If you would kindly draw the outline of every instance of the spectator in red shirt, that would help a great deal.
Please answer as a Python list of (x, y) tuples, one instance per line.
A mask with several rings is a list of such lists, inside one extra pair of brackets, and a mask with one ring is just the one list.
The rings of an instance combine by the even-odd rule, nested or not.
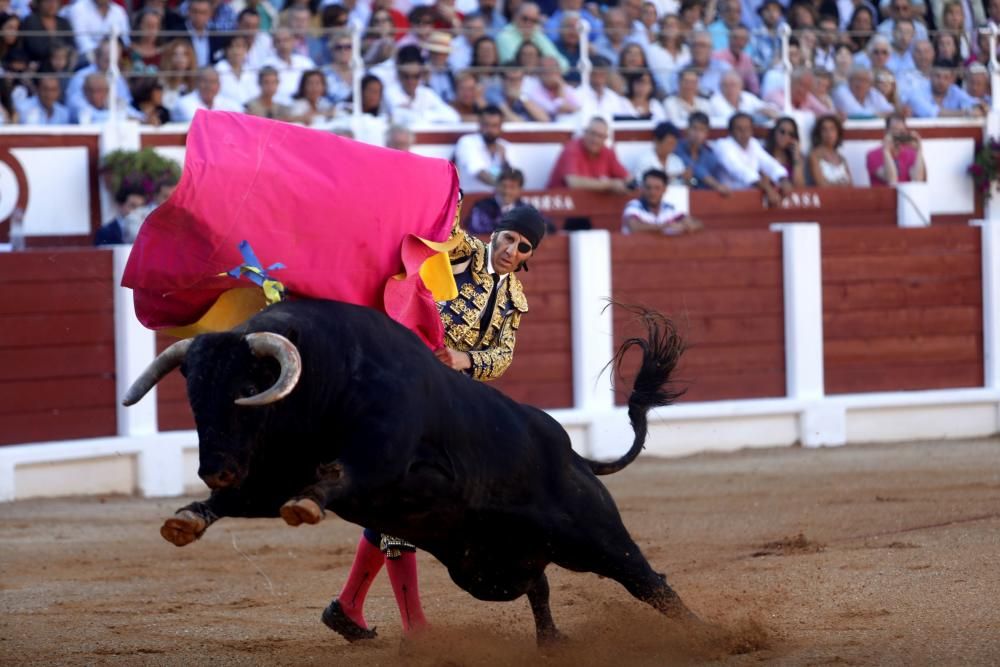
[(547, 188), (558, 188), (565, 187), (597, 191), (607, 191), (621, 193), (627, 192), (628, 172), (619, 162), (613, 149), (605, 144), (609, 134), (608, 123), (603, 118), (593, 117), (581, 137), (570, 141), (563, 150), (554, 167), (548, 182)]

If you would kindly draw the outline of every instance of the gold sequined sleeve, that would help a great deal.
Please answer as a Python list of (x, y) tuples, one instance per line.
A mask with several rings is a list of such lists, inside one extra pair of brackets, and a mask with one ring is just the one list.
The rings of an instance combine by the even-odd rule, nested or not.
[(469, 352), (472, 364), (471, 371), (473, 378), (480, 381), (489, 381), (497, 379), (505, 372), (512, 362), (516, 339), (516, 331), (519, 325), (521, 313), (516, 311), (505, 323), (496, 341), (486, 350)]

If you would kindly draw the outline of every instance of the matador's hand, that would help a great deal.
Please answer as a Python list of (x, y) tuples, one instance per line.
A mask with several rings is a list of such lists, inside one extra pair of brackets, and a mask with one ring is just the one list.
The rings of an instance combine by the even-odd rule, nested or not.
[(468, 353), (456, 351), (446, 347), (442, 347), (435, 351), (435, 356), (447, 366), (455, 370), (462, 371), (471, 368), (471, 358)]

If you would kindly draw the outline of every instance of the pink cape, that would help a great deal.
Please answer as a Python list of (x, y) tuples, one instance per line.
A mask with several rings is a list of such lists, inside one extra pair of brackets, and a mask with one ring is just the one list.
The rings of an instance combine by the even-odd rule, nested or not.
[(280, 262), (286, 267), (269, 272), (294, 296), (332, 299), (380, 309), (421, 336), (434, 349), (442, 345), (443, 330), (432, 295), (419, 276), (420, 266), (437, 251), (421, 241), (445, 242), (450, 235), (457, 207), (458, 177), (450, 162), (367, 145), (320, 131), (237, 113), (199, 110), (189, 129), (183, 174), (175, 193), (142, 224), (121, 283), (133, 289), (137, 317), (147, 328), (160, 329), (186, 326), (199, 320), (225, 291), (253, 284), (221, 275), (244, 262), (237, 246), (246, 239), (264, 267)]

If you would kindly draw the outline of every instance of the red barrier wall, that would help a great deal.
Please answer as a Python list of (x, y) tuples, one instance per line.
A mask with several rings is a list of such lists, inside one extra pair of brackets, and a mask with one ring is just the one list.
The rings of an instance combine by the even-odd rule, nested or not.
[[(689, 387), (685, 401), (705, 401), (740, 398), (780, 397), (785, 395), (784, 321), (781, 235), (766, 231), (736, 231), (721, 233), (710, 232), (675, 238), (637, 235), (612, 235), (612, 293), (617, 302), (645, 305), (667, 314), (677, 322), (689, 347), (675, 376)], [(614, 336), (616, 345), (641, 330), (629, 325), (630, 316), (621, 308), (614, 309)]]
[(0, 301), (0, 444), (115, 435), (117, 431), (115, 397), (115, 364), (112, 277), (112, 252), (89, 250), (30, 251), (0, 254), (0, 282), (3, 286), (3, 297)]
[(971, 227), (947, 226), (922, 229), (824, 229), (822, 234), (825, 365), (825, 383), (827, 394), (983, 386), (983, 362), (981, 260), (980, 229)]

